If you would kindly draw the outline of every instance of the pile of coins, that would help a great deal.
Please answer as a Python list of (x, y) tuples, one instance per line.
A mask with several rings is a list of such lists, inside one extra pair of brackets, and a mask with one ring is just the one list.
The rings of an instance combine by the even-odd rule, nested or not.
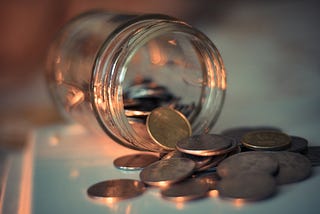
[[(191, 136), (191, 132), (183, 132), (190, 129), (190, 124), (179, 130), (180, 126), (184, 126), (186, 121), (183, 115), (163, 106), (152, 111), (148, 116), (147, 121), (155, 126), (148, 130), (154, 141), (164, 148), (166, 152), (157, 154), (142, 153), (123, 156), (114, 160), (114, 166), (121, 170), (140, 170), (140, 180), (120, 179), (104, 181), (93, 185), (87, 191), (89, 198), (117, 201), (138, 196), (144, 193), (149, 186), (158, 187), (162, 197), (171, 201), (182, 202), (211, 196), (210, 192), (215, 191), (222, 198), (245, 201), (257, 201), (265, 199), (275, 194), (278, 186), (298, 182), (310, 177), (312, 166), (318, 166), (320, 162), (320, 147), (308, 147), (308, 140), (295, 136), (290, 136), (280, 131), (269, 128), (243, 129), (226, 130), (220, 134), (207, 134)], [(181, 116), (181, 125), (169, 128), (177, 131), (179, 137), (169, 135), (165, 132), (175, 133), (158, 126), (157, 121), (163, 120), (163, 115), (168, 115), (168, 111), (172, 114), (168, 121), (173, 118), (178, 121)], [(152, 131), (157, 129), (163, 130), (157, 132)]]

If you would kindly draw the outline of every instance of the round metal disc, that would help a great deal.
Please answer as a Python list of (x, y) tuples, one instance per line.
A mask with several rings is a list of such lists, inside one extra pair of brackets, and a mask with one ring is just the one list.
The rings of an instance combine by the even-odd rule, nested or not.
[(131, 198), (136, 197), (140, 195), (146, 190), (145, 184), (137, 180), (125, 179), (117, 179), (115, 180), (109, 180), (100, 182), (93, 185), (88, 188), (87, 193), (90, 198), (97, 200), (102, 200), (102, 201), (106, 200), (114, 202), (114, 201), (118, 201)]
[(186, 158), (190, 159), (194, 161), (196, 165), (195, 167), (195, 171), (196, 171), (200, 169), (210, 163), (211, 163), (212, 157), (207, 156), (197, 156), (184, 153), (181, 152), (177, 150), (175, 150), (170, 152), (162, 158), (163, 160), (173, 158)]
[(161, 190), (161, 194), (163, 198), (173, 201), (178, 202), (183, 202), (201, 198), (206, 197), (209, 190), (209, 184), (204, 182), (203, 181), (198, 179), (193, 178), (185, 181), (180, 182), (176, 184), (174, 184), (165, 189)]
[(275, 178), (278, 185), (279, 184), (287, 184), (297, 182), (303, 180), (308, 177), (311, 173), (311, 162), (303, 155), (298, 153), (288, 152), (272, 152), (272, 156), (273, 156), (278, 160), (279, 164), (279, 169), (277, 174)]
[(218, 176), (217, 172), (205, 172), (203, 173), (199, 173), (195, 175), (195, 178), (200, 180), (200, 181), (208, 184), (209, 186), (209, 190), (215, 190), (217, 184), (220, 179), (219, 174)]
[(282, 150), (289, 147), (291, 141), (290, 136), (286, 135), (285, 133), (274, 131), (254, 131), (248, 133), (244, 135), (241, 141), (242, 144), (248, 148), (255, 150)]
[(301, 137), (295, 136), (291, 136), (291, 144), (289, 148), (287, 149), (286, 150), (286, 151), (293, 152), (306, 152), (308, 148), (308, 141), (305, 139)]
[(184, 153), (201, 156), (210, 156), (227, 153), (231, 147), (233, 147), (232, 148), (236, 146), (236, 142), (231, 138), (220, 135), (212, 134), (207, 134), (205, 135), (198, 135), (187, 138), (181, 139), (183, 140), (178, 141), (176, 146), (178, 150)]
[(185, 158), (170, 158), (172, 159), (162, 160), (158, 161), (144, 168), (140, 173), (140, 179), (145, 183), (154, 186), (166, 186), (175, 183), (184, 179), (191, 175), (195, 167), (195, 162), (189, 159)]
[(151, 154), (130, 154), (132, 155), (127, 155), (116, 158), (113, 162), (114, 166), (117, 168), (125, 170), (138, 170), (142, 169), (147, 166), (159, 160), (160, 159), (156, 156)]
[(265, 199), (273, 195), (276, 191), (276, 182), (272, 176), (264, 173), (255, 173), (251, 172), (249, 173), (241, 173), (234, 176), (221, 179), (217, 184), (217, 188), (220, 197), (233, 200), (241, 200), (245, 202), (248, 201), (256, 201)]
[(242, 172), (257, 172), (264, 173), (272, 175), (273, 174), (277, 171), (278, 167), (278, 163), (276, 159), (267, 152), (254, 151), (250, 152), (245, 152), (236, 154), (227, 158), (220, 163), (217, 168), (217, 171), (220, 177), (227, 177), (234, 176)]
[(148, 115), (146, 123), (147, 130), (154, 142), (158, 144), (164, 148), (164, 149), (171, 150), (175, 149), (176, 143), (180, 140), (187, 137), (191, 136), (192, 131), (191, 126), (187, 118), (181, 113), (171, 108), (165, 107), (160, 107), (155, 109)]

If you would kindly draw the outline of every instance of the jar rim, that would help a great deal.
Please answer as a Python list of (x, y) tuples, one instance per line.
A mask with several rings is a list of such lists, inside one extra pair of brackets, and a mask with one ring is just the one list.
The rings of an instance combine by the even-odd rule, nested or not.
[[(125, 117), (122, 96), (122, 90), (117, 87), (126, 72), (126, 65), (137, 50), (151, 39), (166, 33), (177, 33), (196, 38), (203, 52), (205, 58), (206, 68), (209, 72), (220, 72), (220, 74), (207, 77), (208, 84), (220, 84), (221, 91), (214, 90), (214, 88), (209, 89), (210, 96), (219, 96), (212, 111), (213, 115), (208, 116), (208, 123), (201, 121), (197, 121), (197, 126), (201, 126), (198, 129), (205, 127), (209, 132), (209, 127), (214, 124), (221, 110), (224, 100), (226, 84), (226, 79), (225, 70), (218, 50), (206, 36), (186, 23), (169, 16), (158, 14), (149, 14), (140, 16), (129, 21), (116, 29), (105, 41), (98, 52), (95, 61), (93, 69), (90, 87), (92, 97), (93, 109), (100, 125), (113, 139), (120, 143), (132, 148), (137, 149), (136, 147), (151, 150), (148, 148), (143, 148), (144, 143), (139, 143), (140, 137), (129, 131), (131, 127)], [(205, 103), (204, 108), (208, 109), (212, 103)], [(97, 95), (101, 96), (102, 100), (97, 100)], [(128, 142), (139, 144), (133, 146)], [(153, 148), (157, 151), (162, 148)], [(107, 115), (110, 110), (112, 115)]]

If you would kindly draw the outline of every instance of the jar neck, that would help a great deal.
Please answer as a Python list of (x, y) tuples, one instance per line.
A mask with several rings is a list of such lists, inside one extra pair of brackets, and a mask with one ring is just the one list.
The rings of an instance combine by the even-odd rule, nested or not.
[[(138, 135), (129, 123), (124, 111), (123, 92), (122, 84), (128, 70), (128, 65), (137, 51), (150, 40), (167, 33), (176, 33), (192, 39), (193, 44), (199, 54), (199, 59), (203, 67), (203, 76), (202, 85), (206, 85), (201, 92), (211, 99), (199, 100), (200, 110), (194, 113), (195, 116), (190, 118), (194, 135), (203, 132), (207, 132), (216, 120), (224, 100), (224, 93), (226, 86), (226, 77), (225, 72), (221, 58), (216, 48), (207, 37), (190, 26), (183, 22), (167, 16), (157, 15), (148, 15), (139, 17), (128, 22), (117, 29), (106, 39), (97, 55), (93, 69), (90, 88), (93, 107), (95, 114), (102, 128), (119, 143), (131, 148), (144, 150), (161, 152), (162, 148), (156, 145), (148, 143), (150, 139)], [(215, 104), (211, 103), (212, 100), (216, 100)]]

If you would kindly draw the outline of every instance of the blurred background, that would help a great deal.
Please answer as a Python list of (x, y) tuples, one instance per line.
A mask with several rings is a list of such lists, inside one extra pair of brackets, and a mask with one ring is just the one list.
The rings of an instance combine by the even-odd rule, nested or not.
[(174, 16), (190, 23), (205, 33), (216, 44), (222, 55), (228, 74), (228, 90), (226, 103), (220, 119), (215, 130), (220, 130), (228, 126), (249, 125), (265, 125), (288, 126), (288, 124), (296, 124), (292, 131), (299, 130), (314, 139), (317, 131), (310, 131), (310, 127), (319, 127), (319, 108), (320, 52), (319, 3), (315, 0), (279, 0), (275, 1), (233, 0), (197, 0), (193, 1), (173, 0), (138, 0), (134, 1), (126, 0), (25, 0), (0, 1), (0, 27), (1, 31), (0, 48), (0, 107), (1, 129), (11, 126), (39, 126), (54, 122), (58, 117), (47, 93), (45, 82), (43, 78), (44, 71), (43, 66), (48, 46), (60, 28), (73, 17), (85, 11), (98, 8), (121, 13), (162, 13)]

